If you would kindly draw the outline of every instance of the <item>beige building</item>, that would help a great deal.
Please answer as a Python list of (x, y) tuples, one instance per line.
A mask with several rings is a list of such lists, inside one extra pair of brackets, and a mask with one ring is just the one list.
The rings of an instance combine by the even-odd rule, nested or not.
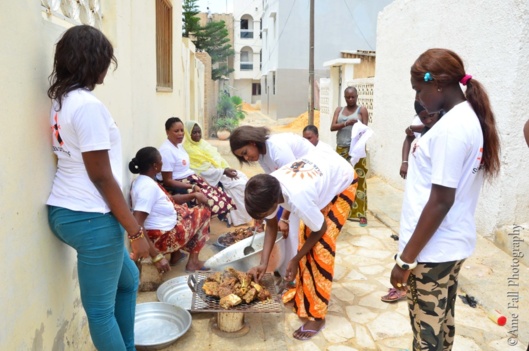
[[(55, 159), (52, 152), (49, 119), (50, 102), (46, 94), (53, 61), (54, 45), (66, 29), (80, 23), (90, 24), (100, 28), (113, 43), (119, 66), (117, 70), (108, 72), (104, 85), (96, 87), (94, 93), (105, 103), (120, 128), (123, 145), (124, 168), (139, 148), (149, 145), (158, 147), (165, 140), (164, 121), (171, 116), (179, 116), (187, 120), (191, 115), (200, 117), (204, 102), (203, 91), (204, 65), (196, 60), (193, 47), (181, 39), (181, 2), (177, 0), (129, 1), (122, 0), (78, 1), (41, 0), (37, 1), (9, 1), (0, 15), (0, 31), (2, 35), (0, 62), (3, 80), (0, 90), (3, 100), (3, 127), (0, 132), (5, 147), (0, 182), (2, 201), (0, 216), (2, 223), (0, 254), (3, 260), (0, 270), (2, 281), (0, 304), (0, 350), (93, 350), (85, 314), (80, 301), (75, 252), (56, 238), (48, 228), (46, 203), (55, 171)], [(123, 183), (126, 194), (132, 176), (125, 167)], [(164, 47), (157, 46), (157, 38), (165, 38), (168, 45)], [(159, 18), (167, 19), (164, 25)]]

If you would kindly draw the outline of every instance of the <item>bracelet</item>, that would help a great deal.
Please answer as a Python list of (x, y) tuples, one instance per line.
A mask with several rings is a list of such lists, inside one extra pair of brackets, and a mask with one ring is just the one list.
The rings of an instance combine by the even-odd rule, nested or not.
[(404, 161), (401, 162), (403, 163), (408, 163), (408, 161), (406, 160)]
[(397, 265), (401, 268), (405, 270), (410, 270), (414, 269), (417, 265), (418, 263), (416, 259), (413, 263), (407, 263), (401, 260), (403, 259), (400, 258), (400, 254), (395, 254), (394, 258), (396, 262)]
[(139, 239), (144, 238), (144, 228), (140, 226), (140, 228), (138, 232), (133, 235), (129, 235), (128, 238), (130, 242), (132, 242)]
[(158, 253), (157, 256), (151, 259), (152, 263), (156, 263), (160, 261), (166, 257), (161, 253)]
[(289, 222), (289, 220), (288, 219), (280, 218), (280, 221), (282, 221), (288, 224)]

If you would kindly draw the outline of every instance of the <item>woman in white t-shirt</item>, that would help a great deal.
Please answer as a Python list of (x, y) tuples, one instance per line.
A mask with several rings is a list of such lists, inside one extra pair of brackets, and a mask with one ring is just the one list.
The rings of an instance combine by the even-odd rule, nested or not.
[[(132, 184), (130, 196), (134, 216), (140, 224), (144, 226), (150, 246), (149, 252), (153, 262), (161, 274), (166, 273), (170, 269), (164, 255), (171, 254), (171, 265), (176, 264), (177, 251), (181, 248), (189, 253), (189, 258), (186, 267), (186, 272), (193, 272), (197, 270), (204, 270), (203, 262), (199, 260), (199, 253), (204, 246), (209, 236), (209, 226), (211, 211), (207, 206), (208, 200), (204, 194), (199, 192), (171, 195), (156, 181), (156, 176), (162, 168), (162, 157), (155, 147), (146, 147), (139, 150), (136, 155), (129, 163), (129, 170), (134, 174), (140, 174)], [(186, 203), (191, 200), (195, 200), (199, 205), (189, 208)]]
[(86, 313), (93, 343), (98, 350), (134, 350), (134, 321), (136, 298), (139, 281), (139, 272), (124, 246), (123, 228), (127, 231), (135, 260), (148, 256), (148, 244), (144, 236), (143, 229), (132, 215), (121, 191), (122, 166), (120, 133), (109, 111), (92, 92), (97, 84), (102, 84), (111, 62), (116, 63), (111, 42), (98, 30), (86, 24), (68, 29), (57, 44), (54, 59), (54, 64), (48, 96), (53, 100), (50, 118), (53, 150), (58, 158), (57, 169), (50, 196), (47, 201), (49, 222), (52, 231), (59, 239), (77, 251), (77, 270), (82, 303)]
[(283, 167), (268, 175), (264, 174), (256, 175), (248, 181), (245, 193), (245, 202), (248, 213), (254, 218), (259, 219), (266, 218), (266, 225), (264, 245), (260, 265), (249, 270), (256, 280), (260, 280), (265, 272), (276, 237), (278, 222), (276, 215), (277, 209), (281, 206), (299, 218), (304, 224), (299, 239), (299, 246), (296, 254), (288, 259), (285, 280), (290, 281), (296, 280), (296, 286), (283, 295), (284, 303), (294, 298), (294, 307), (299, 317), (310, 319), (293, 333), (293, 337), (300, 340), (308, 340), (317, 334), (325, 325), (325, 318), (331, 294), (337, 238), (346, 220), (354, 200), (357, 186), (356, 174), (350, 163), (336, 153), (329, 153), (317, 150)]
[[(399, 251), (395, 256), (396, 264), (391, 273), (390, 283), (399, 290), (407, 290), (408, 303), (414, 337), (413, 350), (430, 350), (451, 349), (454, 337), (454, 313), (459, 271), (464, 261), (474, 250), (476, 241), (475, 210), (484, 178), (492, 178), (498, 174), (500, 167), (499, 151), (500, 145), (494, 117), (487, 94), (481, 84), (466, 73), (461, 58), (455, 53), (446, 49), (430, 49), (420, 55), (411, 68), (411, 84), (416, 93), (416, 98), (430, 114), (444, 110), (444, 116), (414, 145), (410, 157), (400, 224)], [(464, 93), (461, 84), (467, 87)]]
[[(230, 147), (232, 152), (241, 163), (259, 162), (265, 173), (269, 174), (283, 166), (315, 150), (315, 148), (309, 141), (298, 135), (291, 133), (282, 133), (270, 135), (270, 130), (264, 127), (242, 126), (234, 130), (230, 137)], [(286, 256), (287, 260), (295, 255), (298, 247), (299, 219), (295, 215), (291, 216), (290, 212), (287, 210), (280, 213), (279, 229), (286, 238), (285, 245)], [(286, 271), (286, 264), (279, 268), (280, 275), (285, 275)]]
[(319, 140), (319, 133), (318, 128), (314, 125), (309, 125), (305, 126), (302, 132), (303, 137), (313, 144), (316, 148), (326, 152), (335, 152), (330, 145), (326, 143)]
[(232, 208), (236, 208), (235, 204), (229, 195), (220, 187), (211, 185), (201, 176), (196, 174), (190, 167), (190, 158), (182, 144), (185, 135), (183, 122), (178, 117), (171, 117), (166, 121), (165, 126), (167, 139), (160, 148), (160, 152), (163, 162), (163, 166), (161, 169), (161, 176), (158, 174), (158, 179), (163, 181), (163, 185), (169, 192), (177, 194), (184, 194), (190, 192), (201, 192), (207, 197), (212, 216), (219, 216), (223, 220)]

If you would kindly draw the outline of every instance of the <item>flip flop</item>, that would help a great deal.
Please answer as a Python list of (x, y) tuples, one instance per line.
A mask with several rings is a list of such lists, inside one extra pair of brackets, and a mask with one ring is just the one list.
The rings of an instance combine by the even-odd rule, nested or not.
[(202, 267), (202, 268), (195, 270), (191, 270), (185, 269), (185, 272), (189, 274), (190, 274), (194, 273), (198, 271), (199, 272), (211, 272), (211, 269), (207, 267)]
[[(321, 329), (316, 330), (304, 329), (304, 324), (293, 333), (293, 337), (298, 340), (302, 340), (303, 341), (308, 340), (312, 338), (318, 334), (321, 330), (325, 329), (325, 323), (319, 328)], [(312, 333), (311, 335), (305, 336), (296, 337), (295, 334), (296, 332), (307, 333)]]
[(367, 225), (367, 218), (365, 217), (361, 217), (359, 220), (359, 226), (362, 227), (366, 227)]
[(390, 288), (388, 291), (388, 294), (381, 297), (381, 300), (384, 302), (392, 303), (406, 298), (406, 292), (404, 291), (398, 290), (394, 288)]

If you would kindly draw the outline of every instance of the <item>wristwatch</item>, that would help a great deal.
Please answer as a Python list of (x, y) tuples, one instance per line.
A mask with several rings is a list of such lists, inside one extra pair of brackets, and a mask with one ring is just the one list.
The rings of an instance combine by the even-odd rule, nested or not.
[(413, 263), (407, 263), (401, 260), (403, 259), (400, 258), (400, 254), (395, 254), (394, 258), (396, 262), (397, 265), (401, 268), (405, 270), (410, 270), (415, 269), (418, 263), (416, 259)]

